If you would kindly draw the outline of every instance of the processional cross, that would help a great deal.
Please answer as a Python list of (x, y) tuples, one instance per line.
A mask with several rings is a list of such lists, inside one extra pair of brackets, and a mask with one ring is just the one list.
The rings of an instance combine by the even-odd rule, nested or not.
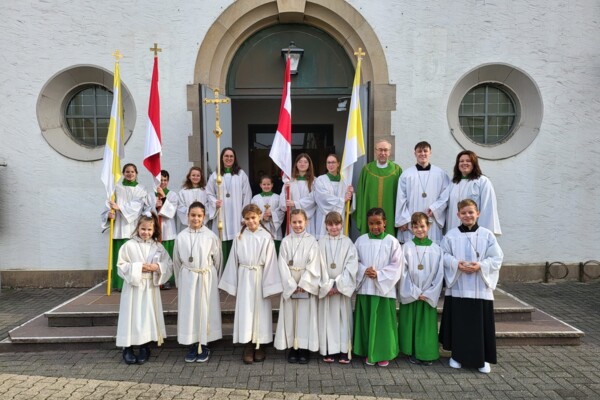
[[(222, 104), (229, 103), (230, 99), (226, 97), (219, 98), (219, 89), (213, 89), (214, 99), (206, 98), (203, 101), (205, 105), (211, 104), (215, 104), (215, 128), (213, 132), (217, 140), (217, 155), (215, 159), (217, 160), (217, 177), (216, 181), (217, 185), (217, 196), (219, 200), (222, 200), (221, 185), (222, 181), (221, 170), (220, 166), (221, 166), (220, 154), (221, 150), (220, 142), (220, 138), (222, 134), (222, 130), (220, 126), (220, 109), (219, 105)], [(221, 207), (218, 211), (218, 229), (221, 241), (223, 237), (222, 235), (223, 225)]]

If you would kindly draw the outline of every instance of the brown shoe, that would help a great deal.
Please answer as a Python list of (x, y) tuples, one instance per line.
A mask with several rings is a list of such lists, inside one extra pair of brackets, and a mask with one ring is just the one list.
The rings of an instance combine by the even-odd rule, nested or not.
[(243, 362), (246, 364), (252, 364), (254, 360), (254, 353), (252, 345), (250, 344), (249, 346), (247, 345), (244, 350), (242, 357)]
[(261, 348), (254, 350), (254, 361), (257, 362), (262, 362), (265, 360), (266, 356), (265, 351)]

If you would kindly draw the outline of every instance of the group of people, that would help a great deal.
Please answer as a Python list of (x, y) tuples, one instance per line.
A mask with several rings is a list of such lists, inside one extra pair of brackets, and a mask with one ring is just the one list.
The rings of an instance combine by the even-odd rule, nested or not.
[[(136, 182), (137, 170), (133, 164), (126, 165), (114, 200), (107, 204), (104, 221), (115, 220), (116, 272), (123, 279), (117, 337), (126, 363), (144, 363), (149, 359), (149, 342), (161, 343), (166, 335), (158, 287), (168, 283), (172, 273), (178, 290), (178, 343), (189, 346), (185, 362), (206, 362), (211, 355), (207, 343), (222, 338), (219, 289), (236, 297), (233, 342), (246, 344), (242, 357), (245, 364), (265, 360), (263, 345), (273, 342), (276, 349), (288, 351), (287, 358), (290, 363), (308, 363), (310, 352), (319, 352), (325, 362), (349, 363), (353, 354), (364, 358), (366, 364), (384, 367), (401, 352), (413, 363), (429, 364), (439, 358), (439, 343), (452, 352), (451, 368), (477, 368), (486, 374), (496, 359), (493, 296), (503, 256), (495, 237), (500, 234), (494, 189), (481, 171), (475, 154), (468, 151), (458, 153), (452, 181), (440, 168), (430, 165), (431, 145), (422, 141), (415, 146), (416, 165), (404, 171), (388, 159), (392, 145), (385, 141), (376, 142), (376, 160), (363, 167), (357, 191), (339, 175), (339, 159), (333, 154), (327, 157), (327, 174), (315, 178), (312, 162), (308, 154), (300, 154), (295, 161), (290, 182), (285, 184), (281, 196), (272, 193), (272, 177), (260, 177), (261, 193), (252, 198), (247, 175), (239, 168), (234, 150), (226, 147), (221, 154), (222, 182), (218, 190), (214, 172), (205, 188), (201, 169), (191, 168), (179, 196), (167, 188), (169, 177), (165, 170), (158, 192), (149, 195)], [(361, 235), (355, 242), (342, 233), (347, 211), (354, 212)], [(272, 325), (272, 297), (280, 297), (279, 318), (274, 339)], [(438, 334), (437, 305), (445, 279), (446, 289), (441, 326)], [(290, 210), (288, 235), (282, 238), (281, 226), (286, 217), (286, 210)], [(177, 234), (175, 217), (183, 228)], [(387, 223), (387, 215), (394, 216), (394, 224)], [(354, 311), (351, 298), (356, 294)], [(140, 347), (136, 355), (132, 346)]]

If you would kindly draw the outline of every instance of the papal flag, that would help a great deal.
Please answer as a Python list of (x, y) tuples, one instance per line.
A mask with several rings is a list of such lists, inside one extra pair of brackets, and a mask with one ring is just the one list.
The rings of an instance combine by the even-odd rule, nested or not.
[(153, 177), (154, 185), (155, 190), (160, 185), (161, 177), (161, 164), (160, 160), (162, 148), (162, 144), (160, 124), (160, 106), (158, 86), (158, 57), (155, 55), (151, 85), (148, 112), (148, 121), (145, 142), (144, 159), (143, 164), (150, 172)]
[(291, 126), (291, 100), (290, 93), (291, 89), (290, 70), (290, 59), (288, 55), (286, 66), (281, 104), (277, 131), (269, 154), (274, 163), (282, 170), (284, 182), (290, 179), (292, 166), (291, 145), (292, 133)]
[(106, 189), (107, 197), (110, 200), (114, 192), (116, 184), (121, 177), (121, 171), (120, 160), (124, 158), (124, 136), (123, 113), (121, 97), (121, 84), (118, 60), (115, 64), (113, 91), (113, 99), (109, 125), (104, 153), (102, 166), (101, 179)]
[(365, 155), (363, 132), (363, 128), (360, 105), (359, 92), (361, 79), (360, 77), (361, 59), (359, 56), (354, 79), (351, 99), (349, 113), (344, 150), (341, 167), (341, 174), (343, 179), (350, 184), (352, 183), (353, 173), (353, 168), (359, 157)]

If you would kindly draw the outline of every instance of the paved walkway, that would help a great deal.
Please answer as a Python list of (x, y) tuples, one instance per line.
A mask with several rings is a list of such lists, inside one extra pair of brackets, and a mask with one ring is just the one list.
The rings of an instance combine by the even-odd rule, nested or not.
[[(294, 365), (286, 363), (282, 352), (269, 348), (266, 361), (262, 364), (244, 365), (241, 361), (242, 348), (232, 346), (230, 342), (217, 342), (210, 362), (203, 364), (187, 364), (183, 362), (184, 348), (168, 347), (154, 350), (150, 362), (141, 366), (128, 366), (122, 363), (120, 350), (81, 350), (70, 352), (30, 352), (0, 354), (0, 399), (11, 399), (173, 399), (217, 398), (240, 399), (353, 399), (361, 396), (424, 399), (506, 399), (535, 398), (560, 399), (600, 399), (600, 281), (585, 284), (570, 282), (554, 284), (504, 284), (504, 289), (585, 331), (586, 335), (580, 347), (499, 347), (498, 352), (498, 365), (492, 367), (492, 373), (488, 375), (469, 370), (450, 370), (445, 358), (429, 367), (409, 364), (405, 359), (394, 360), (388, 368), (368, 367), (358, 360), (347, 366), (326, 364), (313, 358), (308, 365)], [(0, 296), (0, 334), (5, 333), (16, 316), (33, 315), (45, 310), (52, 304), (44, 298), (48, 296), (55, 302), (61, 302), (61, 290), (4, 290)], [(24, 300), (35, 296), (39, 299), (32, 304), (23, 305)]]

